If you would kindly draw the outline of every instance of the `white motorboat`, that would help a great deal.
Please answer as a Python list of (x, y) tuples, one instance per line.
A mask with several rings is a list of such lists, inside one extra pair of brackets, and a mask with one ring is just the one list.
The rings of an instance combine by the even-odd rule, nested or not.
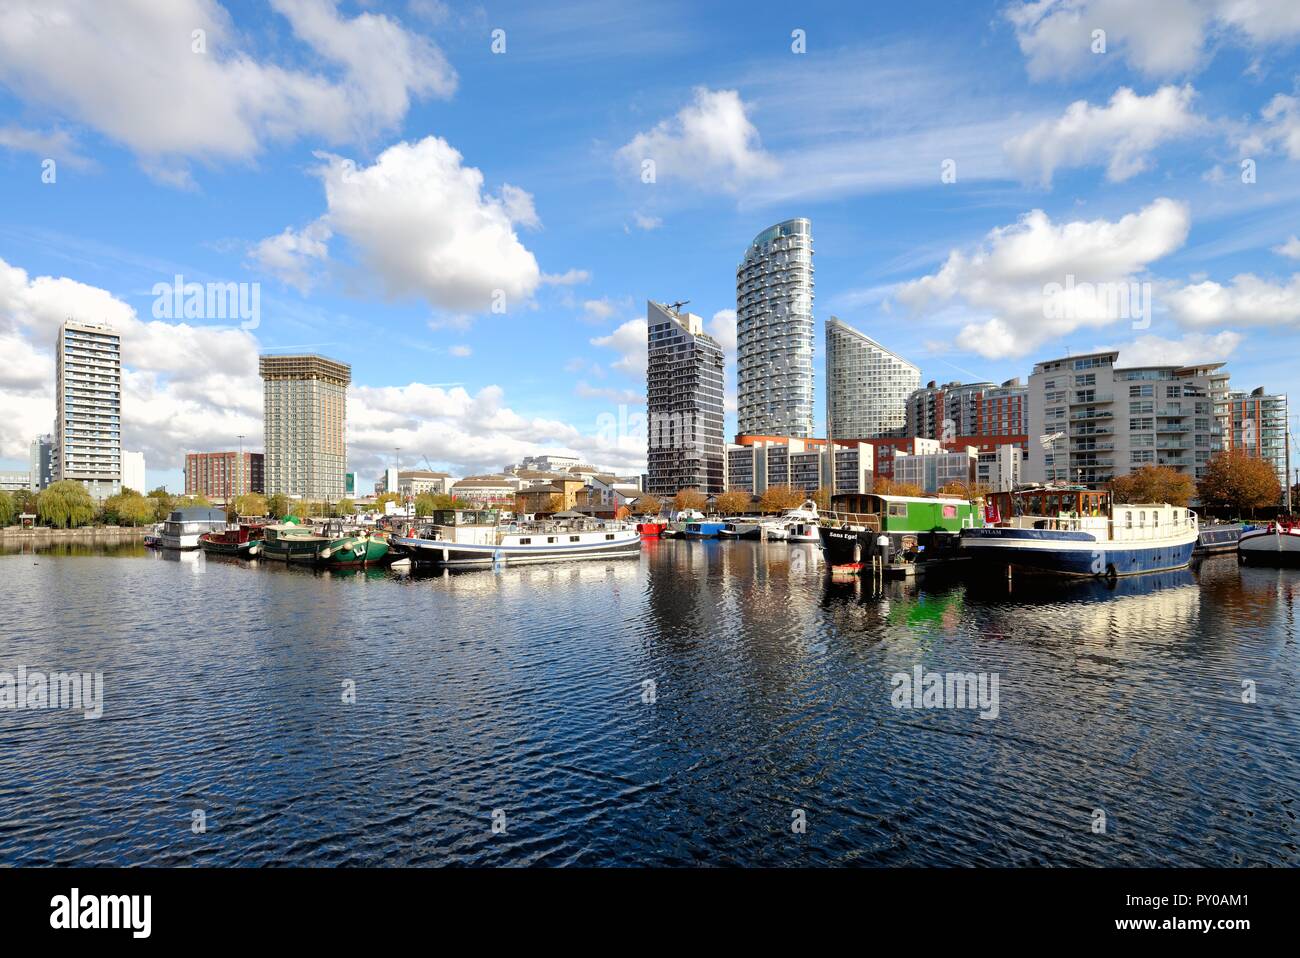
[(822, 543), (819, 528), (819, 514), (815, 500), (807, 499), (800, 507), (788, 511), (782, 515), (781, 522), (787, 532), (786, 541), (797, 543)]
[(194, 550), (200, 548), (199, 537), (207, 532), (225, 532), (227, 525), (225, 510), (205, 507), (187, 507), (171, 512), (152, 544), (159, 548), (173, 550)]

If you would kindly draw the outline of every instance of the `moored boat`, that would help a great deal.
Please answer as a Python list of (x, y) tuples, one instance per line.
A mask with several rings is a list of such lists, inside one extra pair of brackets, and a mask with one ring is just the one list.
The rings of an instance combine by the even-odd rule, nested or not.
[(961, 530), (961, 551), (976, 561), (976, 569), (985, 571), (1015, 569), (1027, 572), (1075, 576), (1103, 576), (1107, 578), (1185, 568), (1200, 537), (1197, 515), (1187, 508), (1166, 503), (1113, 503), (1108, 493), (1079, 488), (1044, 488), (1014, 493), (997, 493), (990, 496), (990, 511), (997, 520), (987, 527)]
[(787, 532), (786, 541), (798, 543), (818, 543), (822, 542), (819, 527), (819, 514), (815, 501), (809, 498), (800, 507), (787, 511), (780, 519)]
[(705, 539), (718, 538), (720, 532), (724, 527), (725, 523), (720, 520), (703, 520), (687, 521), (681, 534), (687, 539)]
[(1284, 521), (1273, 522), (1262, 528), (1245, 531), (1240, 535), (1237, 547), (1240, 561), (1248, 565), (1300, 566), (1300, 525)]
[(556, 520), (500, 525), (497, 512), (489, 510), (441, 510), (434, 513), (430, 523), (413, 535), (392, 537), (391, 546), (398, 555), (415, 563), (450, 568), (469, 568), (639, 556), (641, 536), (635, 528), (620, 522), (603, 522), (594, 519)]
[(227, 523), (226, 515), (223, 509), (204, 507), (187, 507), (172, 511), (159, 532), (156, 540), (153, 544), (158, 548), (173, 550), (193, 550), (199, 548), (199, 538), (203, 533), (225, 531)]
[(279, 561), (294, 562), (310, 562), (315, 561), (323, 549), (329, 546), (332, 538), (317, 533), (309, 527), (299, 525), (291, 521), (265, 526), (265, 537), (261, 551), (262, 557)]
[(667, 525), (666, 520), (656, 518), (648, 521), (638, 523), (636, 527), (637, 531), (642, 538), (659, 538)]
[(386, 561), (389, 555), (389, 543), (387, 535), (371, 533), (358, 533), (331, 540), (319, 554), (316, 561), (330, 568), (356, 568), (379, 564)]
[(749, 520), (734, 518), (726, 521), (718, 533), (720, 538), (729, 539), (760, 540), (763, 536), (763, 526), (756, 520)]
[(1238, 523), (1201, 524), (1197, 544), (1193, 551), (1193, 555), (1200, 555), (1236, 551), (1240, 537), (1248, 527)]
[(205, 553), (235, 556), (245, 558), (256, 556), (261, 550), (264, 533), (262, 525), (245, 523), (219, 532), (215, 531), (204, 533), (199, 537), (199, 545)]
[(860, 570), (871, 566), (873, 556), (880, 559), (883, 568), (908, 573), (930, 563), (959, 558), (958, 538), (963, 529), (979, 525), (981, 519), (978, 508), (967, 500), (941, 497), (913, 497), (853, 493), (834, 496), (829, 510), (820, 514), (819, 535), (823, 555), (830, 570)]

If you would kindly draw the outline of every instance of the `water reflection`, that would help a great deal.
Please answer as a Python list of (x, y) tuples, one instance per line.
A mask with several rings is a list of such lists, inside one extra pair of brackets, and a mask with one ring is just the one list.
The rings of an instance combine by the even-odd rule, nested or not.
[[(967, 584), (959, 574), (880, 582), (827, 575), (811, 546), (666, 540), (646, 543), (640, 557), (440, 574), (407, 568), (328, 571), (270, 561), (118, 549), (3, 557), (1, 668), (37, 662), (106, 672), (106, 720), (86, 724), (55, 712), (0, 712), (0, 863), (171, 864), (1054, 864), (1299, 864), (1292, 813), (1300, 779), (1296, 625), (1298, 571), (1239, 567), (1230, 555), (1175, 573), (1103, 581)], [(915, 668), (997, 674), (1002, 702), (995, 722), (958, 710), (904, 711), (891, 705), (890, 676)], [(221, 826), (194, 842), (187, 815), (204, 806)], [(483, 815), (508, 805), (513, 824), (508, 836), (490, 836)], [(814, 827), (795, 841), (788, 826), (791, 807), (805, 808)], [(1089, 828), (1094, 808), (1106, 808), (1112, 831), (1102, 841)], [(342, 682), (354, 682), (356, 705), (341, 703)], [(1242, 700), (1244, 681), (1260, 692), (1252, 704)]]

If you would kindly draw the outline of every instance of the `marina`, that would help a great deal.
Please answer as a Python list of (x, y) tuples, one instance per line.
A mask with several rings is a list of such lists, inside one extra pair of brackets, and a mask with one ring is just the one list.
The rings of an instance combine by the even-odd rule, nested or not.
[[(1261, 694), (1298, 673), (1296, 571), (1238, 564), (1233, 556), (1212, 556), (1185, 569), (1125, 578), (1002, 582), (935, 574), (893, 581), (828, 576), (815, 545), (651, 539), (641, 544), (639, 558), (464, 569), (418, 565), (349, 569), (126, 546), (8, 550), (0, 559), (11, 605), (28, 611), (6, 645), (6, 663), (45, 661), (56, 644), (67, 667), (104, 672), (104, 721), (33, 710), (0, 757), (0, 859), (13, 864), (226, 865), (1078, 865), (1299, 865), (1289, 807), (1300, 787), (1300, 708), (1292, 696)], [(972, 712), (891, 708), (890, 675), (923, 669), (1000, 675), (1000, 713), (994, 722)], [(1111, 814), (1113, 838), (1102, 841), (1088, 827), (1095, 807)], [(814, 828), (791, 841), (790, 807), (804, 808)], [(188, 827), (192, 808), (207, 809), (209, 830), (197, 840)], [(482, 823), (499, 807), (511, 826), (496, 836)], [(1242, 678), (1259, 683), (1258, 704), (1241, 703)], [(340, 703), (343, 681), (355, 683), (356, 704)]]

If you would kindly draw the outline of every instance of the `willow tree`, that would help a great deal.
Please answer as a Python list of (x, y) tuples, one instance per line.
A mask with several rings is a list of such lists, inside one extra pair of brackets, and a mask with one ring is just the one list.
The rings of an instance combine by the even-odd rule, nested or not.
[(13, 522), (17, 514), (14, 498), (7, 492), (0, 491), (0, 526), (8, 526)]
[(63, 480), (52, 484), (40, 493), (37, 503), (37, 514), (42, 521), (59, 528), (69, 528), (88, 524), (93, 521), (95, 514), (95, 504), (86, 489), (81, 483), (70, 480)]

